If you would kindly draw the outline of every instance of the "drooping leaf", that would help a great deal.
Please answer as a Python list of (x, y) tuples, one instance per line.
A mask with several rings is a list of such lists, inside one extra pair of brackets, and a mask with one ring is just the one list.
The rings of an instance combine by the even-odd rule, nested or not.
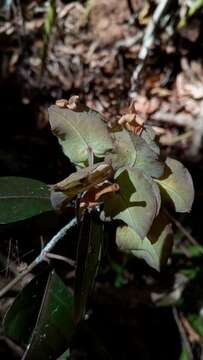
[(29, 344), (23, 357), (23, 360), (31, 360), (40, 359), (43, 353), (43, 358), (54, 360), (66, 350), (69, 345), (76, 327), (73, 317), (73, 297), (70, 292), (61, 279), (53, 270), (49, 276), (38, 316), (37, 321), (30, 340)]
[(5, 335), (9, 337), (15, 341), (20, 344), (24, 344), (28, 343), (30, 337), (36, 322), (38, 314), (42, 300), (47, 281), (48, 276), (48, 272), (47, 271), (34, 278), (18, 295), (6, 314), (3, 323)]
[(190, 212), (194, 198), (194, 189), (192, 179), (190, 174), (186, 168), (178, 161), (174, 159), (168, 158), (167, 157), (164, 175), (159, 179), (156, 180), (160, 187), (162, 195), (165, 201), (170, 203), (174, 208), (177, 212)]
[(113, 219), (121, 220), (135, 230), (142, 239), (146, 236), (156, 215), (158, 214), (160, 206), (160, 199), (158, 187), (156, 185), (151, 179), (146, 177), (140, 169), (133, 169), (127, 168), (125, 169), (121, 169), (117, 171), (114, 178), (116, 183), (120, 186), (120, 191), (104, 196), (104, 210), (101, 215), (102, 219), (107, 221)]
[(92, 187), (101, 183), (105, 180), (112, 176), (112, 167), (106, 163), (102, 162), (94, 165), (92, 169), (88, 167), (79, 170), (71, 175), (65, 179), (54, 185), (50, 186), (53, 191), (62, 192), (66, 194), (68, 199), (70, 200), (78, 194), (88, 190)]
[(43, 213), (49, 211), (53, 210), (50, 200), (50, 194), (47, 185), (37, 180), (27, 178), (19, 177), (14, 177), (0, 177), (0, 224), (6, 224), (24, 220)]
[(103, 225), (99, 219), (91, 214), (86, 212), (83, 219), (80, 231), (78, 247), (77, 256), (76, 281), (75, 279), (75, 318), (77, 323), (82, 319), (85, 314), (86, 304), (91, 291), (93, 287), (95, 278), (99, 264), (104, 231)]
[(164, 171), (164, 166), (163, 162), (161, 162), (159, 158), (159, 154), (153, 150), (152, 149), (142, 137), (137, 135), (132, 134), (131, 137), (132, 140), (136, 151), (136, 159), (134, 165), (137, 168), (141, 170), (148, 176), (158, 178), (162, 176)]
[(172, 232), (171, 224), (170, 224), (165, 216), (161, 213), (155, 220), (149, 233), (143, 240), (139, 236), (135, 231), (135, 230), (126, 225), (117, 227), (116, 242), (119, 248), (122, 250), (130, 252), (135, 256), (139, 258), (144, 259), (150, 266), (159, 271), (161, 267), (165, 264), (171, 251), (173, 243)]
[(112, 141), (105, 122), (99, 113), (90, 109), (86, 111), (77, 112), (69, 109), (63, 109), (54, 105), (49, 108), (49, 119), (53, 133), (57, 136), (60, 143), (63, 149), (64, 154), (76, 165), (83, 166), (86, 164), (89, 157), (89, 151), (92, 151), (95, 156), (99, 158), (104, 157), (106, 153), (112, 149)]

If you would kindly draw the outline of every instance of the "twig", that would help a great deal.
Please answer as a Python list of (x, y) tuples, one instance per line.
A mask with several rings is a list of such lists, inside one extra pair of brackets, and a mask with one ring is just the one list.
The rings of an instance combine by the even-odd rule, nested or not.
[(64, 237), (67, 231), (77, 223), (76, 218), (73, 218), (70, 222), (61, 229), (47, 244), (42, 250), (41, 252), (29, 266), (22, 272), (11, 281), (4, 287), (0, 290), (0, 297), (2, 297), (8, 291), (17, 283), (22, 279), (23, 279), (25, 275), (32, 271), (37, 265), (46, 260), (46, 253), (49, 253), (52, 249), (57, 243), (58, 241)]
[(154, 41), (154, 35), (161, 18), (169, 4), (172, 0), (161, 0), (163, 1), (159, 1), (156, 9), (152, 17), (152, 18), (147, 27), (144, 34), (143, 43), (140, 49), (138, 56), (138, 58), (141, 62), (136, 68), (133, 73), (132, 76), (131, 83), (132, 81), (131, 91), (133, 92), (135, 89), (135, 84), (143, 67), (145, 61), (148, 55), (150, 49)]
[(200, 252), (203, 254), (203, 248), (194, 238), (181, 224), (181, 223), (177, 220), (170, 214), (169, 213), (165, 208), (164, 211), (167, 216), (175, 225), (185, 236), (192, 244), (198, 247)]
[(183, 345), (185, 347), (187, 354), (189, 360), (193, 360), (193, 355), (190, 344), (186, 335), (185, 330), (179, 317), (178, 311), (177, 311), (176, 307), (173, 307), (173, 313), (174, 319), (178, 328), (179, 332), (180, 333)]
[(58, 260), (63, 261), (69, 264), (70, 266), (75, 267), (76, 263), (75, 261), (64, 256), (58, 255), (60, 254), (50, 253), (46, 253), (46, 257), (49, 259), (54, 259)]
[(134, 15), (134, 11), (135, 12), (132, 4), (132, 0), (127, 0), (127, 4), (131, 15)]
[(194, 329), (189, 322), (183, 315), (184, 314), (180, 314), (180, 319), (185, 330), (188, 335), (189, 339), (191, 343), (197, 342), (198, 343), (203, 344), (203, 339)]

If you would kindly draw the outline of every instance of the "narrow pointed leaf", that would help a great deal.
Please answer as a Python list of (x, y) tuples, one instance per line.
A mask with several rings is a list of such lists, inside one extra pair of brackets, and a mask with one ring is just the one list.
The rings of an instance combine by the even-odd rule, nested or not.
[(48, 277), (48, 273), (46, 270), (45, 272), (34, 278), (17, 296), (15, 300), (7, 312), (4, 318), (3, 323), (4, 331), (7, 336), (11, 338), (15, 341), (20, 344), (27, 344), (31, 335), (37, 319), (38, 314), (42, 300)]
[(104, 157), (106, 153), (112, 149), (112, 141), (106, 124), (99, 113), (90, 109), (86, 111), (77, 112), (69, 109), (63, 109), (54, 105), (49, 108), (49, 119), (53, 133), (57, 136), (60, 143), (63, 149), (64, 154), (76, 165), (84, 166), (86, 164), (89, 157), (89, 153), (90, 149), (96, 157), (100, 158)]
[(116, 183), (118, 183), (120, 190), (117, 192), (104, 196), (104, 210), (102, 214), (102, 219), (107, 220), (107, 221), (113, 219), (121, 220), (135, 230), (142, 239), (146, 236), (156, 215), (158, 214), (160, 206), (160, 199), (158, 187), (156, 185), (151, 179), (146, 177), (140, 169), (128, 169), (130, 168), (117, 171), (114, 178)]
[(194, 198), (194, 189), (192, 179), (190, 174), (186, 168), (178, 161), (174, 159), (168, 158), (167, 157), (164, 176), (156, 180), (160, 187), (162, 195), (165, 201), (172, 205), (177, 212), (190, 212)]
[(119, 226), (117, 229), (116, 238), (116, 242), (119, 248), (124, 251), (131, 252), (135, 256), (139, 258), (144, 259), (150, 266), (159, 271), (163, 265), (165, 265), (170, 254), (172, 247), (173, 243), (172, 230), (171, 225), (163, 214), (160, 214), (155, 220), (149, 233), (146, 237), (142, 240), (139, 236), (133, 229), (128, 226)]
[(75, 329), (75, 323), (73, 317), (73, 297), (67, 287), (56, 273), (52, 271), (47, 282), (43, 299), (41, 305), (36, 324), (31, 337), (30, 342), (24, 355), (22, 360), (33, 360), (42, 358), (54, 360), (66, 350), (69, 345)]
[(75, 286), (75, 318), (77, 323), (84, 317), (88, 298), (93, 287), (99, 264), (102, 244), (103, 242), (103, 234), (104, 232), (103, 225), (99, 219), (95, 216), (86, 212), (81, 226), (79, 238), (77, 257), (76, 279)]
[(50, 194), (47, 185), (37, 180), (27, 178), (19, 177), (0, 177), (0, 224), (6, 224), (24, 220), (43, 213), (49, 211), (53, 210), (50, 200)]

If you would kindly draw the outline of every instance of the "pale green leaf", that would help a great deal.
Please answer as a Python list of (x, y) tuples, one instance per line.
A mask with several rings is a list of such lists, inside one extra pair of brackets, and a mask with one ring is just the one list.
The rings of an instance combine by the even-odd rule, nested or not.
[[(143, 138), (137, 135), (132, 134), (131, 137), (132, 140), (136, 151), (136, 159), (134, 163), (135, 167), (140, 169), (141, 170), (148, 176), (158, 178), (163, 175), (164, 170), (164, 166), (163, 162), (161, 162), (159, 158), (159, 154), (153, 150), (152, 149)], [(154, 142), (155, 146), (157, 145)]]
[(112, 141), (105, 122), (100, 114), (90, 109), (86, 111), (78, 112), (65, 108), (60, 108), (54, 105), (49, 108), (49, 119), (53, 133), (57, 136), (60, 143), (63, 149), (64, 154), (76, 165), (84, 166), (89, 158), (89, 152), (93, 152), (96, 157), (100, 158), (104, 157), (106, 153), (112, 149)]
[(167, 260), (172, 248), (173, 242), (172, 232), (172, 228), (166, 217), (161, 213), (155, 220), (149, 233), (143, 240), (138, 235), (135, 230), (126, 225), (117, 227), (116, 238), (116, 242), (119, 248), (124, 251), (131, 252), (135, 256), (146, 261), (151, 267), (159, 271), (162, 266), (166, 264)]
[(110, 161), (114, 170), (118, 170), (121, 167), (127, 166), (131, 167), (134, 165), (136, 158), (136, 150), (133, 144), (130, 134), (127, 130), (123, 129), (124, 130), (117, 131), (112, 133), (113, 144), (114, 146), (113, 151), (107, 155), (106, 160), (107, 162)]
[(149, 230), (155, 217), (159, 211), (160, 205), (160, 199), (158, 187), (156, 185), (151, 179), (146, 177), (139, 169), (124, 168), (116, 172), (114, 179), (116, 183), (120, 186), (120, 191), (104, 196), (104, 211), (102, 214), (102, 219), (107, 220), (113, 219), (122, 220), (136, 231), (142, 239), (145, 237)]
[(155, 140), (155, 133), (152, 127), (147, 125), (145, 125), (143, 130), (142, 131), (141, 136), (145, 141), (151, 149), (153, 151), (158, 154), (160, 154), (160, 149)]
[(186, 168), (178, 161), (174, 159), (168, 158), (167, 157), (164, 175), (160, 179), (156, 180), (160, 187), (162, 195), (165, 201), (166, 201), (173, 205), (174, 209), (178, 212), (190, 212), (194, 198), (194, 189), (192, 179), (190, 174)]

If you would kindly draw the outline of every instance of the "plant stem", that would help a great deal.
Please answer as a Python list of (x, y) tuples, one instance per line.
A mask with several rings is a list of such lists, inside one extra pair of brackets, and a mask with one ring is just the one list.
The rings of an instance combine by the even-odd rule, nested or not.
[(46, 253), (51, 251), (54, 246), (56, 245), (59, 240), (63, 238), (68, 230), (75, 225), (76, 225), (77, 221), (74, 217), (70, 222), (63, 227), (46, 245), (42, 250), (41, 252), (34, 260), (23, 272), (18, 275), (12, 280), (4, 287), (0, 290), (0, 297), (2, 297), (8, 291), (17, 283), (22, 279), (23, 279), (25, 275), (32, 271), (35, 267), (43, 261), (46, 260)]

